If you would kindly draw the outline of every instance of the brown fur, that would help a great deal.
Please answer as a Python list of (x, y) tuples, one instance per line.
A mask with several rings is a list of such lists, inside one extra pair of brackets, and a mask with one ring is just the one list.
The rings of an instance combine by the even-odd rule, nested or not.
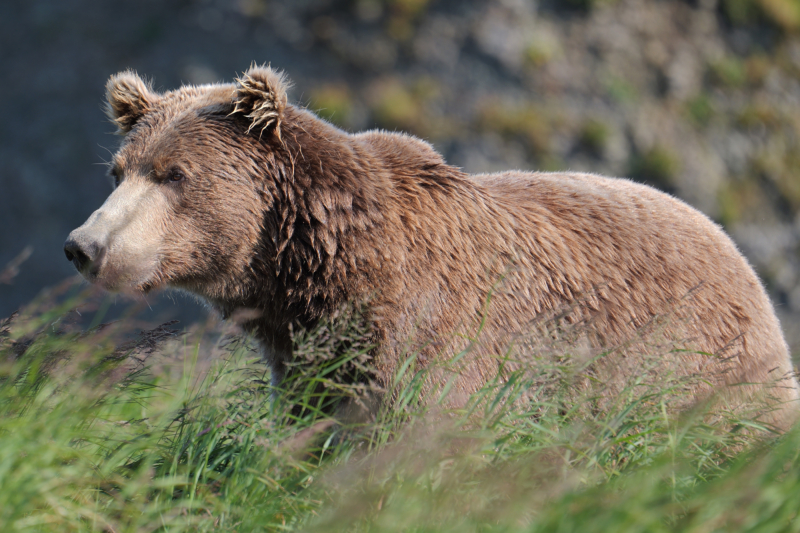
[[(125, 277), (124, 247), (106, 238), (107, 252), (91, 278), (110, 288), (145, 291), (164, 286), (184, 289), (203, 297), (227, 317), (243, 308), (259, 311), (247, 324), (264, 347), (266, 358), (279, 378), (291, 358), (290, 323), (310, 327), (348, 301), (368, 301), (378, 347), (375, 356), (379, 380), (385, 383), (412, 345), (423, 363), (464, 343), (452, 333), (474, 336), (485, 314), (479, 348), (457, 384), (464, 393), (475, 389), (498, 370), (496, 360), (487, 354), (502, 354), (516, 333), (523, 332), (536, 317), (573, 304), (568, 321), (591, 320), (593, 347), (618, 346), (657, 316), (670, 315), (663, 334), (701, 352), (731, 356), (728, 362), (691, 351), (674, 355), (681, 372), (708, 375), (710, 380), (693, 392), (702, 398), (716, 385), (753, 384), (731, 388), (726, 396), (742, 404), (774, 381), (779, 408), (769, 419), (785, 429), (797, 413), (798, 387), (779, 324), (759, 280), (729, 238), (705, 216), (675, 198), (633, 182), (587, 174), (510, 172), (471, 176), (447, 164), (429, 144), (407, 135), (382, 131), (347, 134), (305, 110), (286, 103), (286, 80), (267, 67), (252, 67), (236, 84), (187, 87), (157, 95), (132, 72), (111, 77), (108, 87), (109, 113), (126, 136), (113, 164), (123, 179), (119, 190), (160, 190), (155, 222), (154, 267)], [(623, 363), (621, 353), (598, 363), (598, 375), (613, 384), (621, 368), (636, 369), (636, 359)], [(75, 232), (106, 234), (89, 223)], [(186, 178), (173, 184), (175, 174)]]

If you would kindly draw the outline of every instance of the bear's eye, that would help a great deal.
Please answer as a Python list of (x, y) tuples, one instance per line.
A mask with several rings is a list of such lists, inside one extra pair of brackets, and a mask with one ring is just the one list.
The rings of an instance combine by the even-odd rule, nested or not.
[(167, 177), (167, 181), (173, 183), (184, 181), (185, 177), (184, 173), (176, 169), (172, 169), (169, 173)]
[(111, 171), (111, 176), (113, 180), (114, 185), (114, 189), (115, 188), (119, 187), (121, 180), (121, 172), (116, 168)]

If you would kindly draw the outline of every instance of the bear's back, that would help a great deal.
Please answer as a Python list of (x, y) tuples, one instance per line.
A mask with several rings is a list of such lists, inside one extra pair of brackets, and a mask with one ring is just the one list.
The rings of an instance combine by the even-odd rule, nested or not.
[[(502, 225), (515, 228), (498, 247), (513, 247), (514, 273), (508, 276), (494, 301), (496, 317), (509, 332), (522, 327), (539, 313), (581, 302), (580, 319), (590, 320), (596, 345), (611, 348), (627, 342), (655, 320), (666, 317), (662, 332), (670, 341), (682, 343), (689, 350), (675, 357), (681, 368), (678, 373), (707, 372), (725, 358), (729, 367), (719, 370), (726, 384), (767, 383), (784, 378), (792, 381), (781, 394), (794, 401), (799, 395), (791, 375), (793, 370), (777, 317), (755, 273), (728, 236), (707, 217), (678, 199), (649, 187), (626, 180), (579, 173), (539, 173), (509, 172), (470, 176), (470, 180), (496, 203), (497, 211), (505, 215)], [(620, 360), (610, 360), (606, 380), (621, 378)]]

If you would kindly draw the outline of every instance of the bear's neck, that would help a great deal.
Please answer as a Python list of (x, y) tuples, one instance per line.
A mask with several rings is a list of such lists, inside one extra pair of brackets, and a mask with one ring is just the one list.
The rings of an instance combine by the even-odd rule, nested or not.
[(259, 168), (268, 167), (267, 178), (273, 203), (266, 206), (261, 248), (256, 254), (251, 283), (239, 292), (245, 297), (235, 302), (219, 302), (224, 314), (235, 314), (239, 308), (255, 309), (262, 317), (247, 321), (246, 327), (265, 343), (286, 344), (271, 338), (289, 331), (285, 317), (291, 317), (303, 327), (309, 327), (348, 303), (360, 304), (369, 299), (382, 300), (387, 293), (403, 290), (397, 281), (402, 273), (419, 269), (419, 255), (423, 253), (429, 261), (440, 247), (428, 242), (432, 235), (441, 235), (441, 213), (434, 212), (445, 206), (467, 205), (483, 192), (458, 169), (448, 165), (430, 145), (411, 136), (376, 131), (350, 135), (322, 121), (304, 110), (291, 107), (286, 110), (278, 147), (273, 140), (264, 161), (257, 161)]

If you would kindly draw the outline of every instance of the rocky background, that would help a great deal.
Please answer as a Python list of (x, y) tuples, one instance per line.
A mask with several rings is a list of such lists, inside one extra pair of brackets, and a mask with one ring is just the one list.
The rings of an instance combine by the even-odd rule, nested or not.
[[(130, 67), (153, 79), (156, 88), (167, 90), (183, 83), (229, 81), (255, 60), (284, 69), (295, 83), (291, 98), (349, 131), (376, 127), (408, 131), (431, 141), (450, 162), (474, 173), (505, 169), (573, 169), (630, 177), (677, 195), (723, 224), (758, 270), (775, 301), (795, 355), (800, 354), (800, 62), (800, 1), (794, 0), (298, 0), (282, 2), (266, 0), (217, 1), (213, 0), (6, 0), (0, 4), (0, 103), (0, 265), (18, 266), (19, 275), (0, 275), (0, 315), (5, 315), (75, 272), (61, 252), (66, 235), (100, 205), (112, 188), (103, 164), (118, 142), (102, 113), (103, 87), (110, 74)], [(187, 320), (202, 315), (193, 301), (160, 297), (150, 300), (152, 319), (177, 316)]]

